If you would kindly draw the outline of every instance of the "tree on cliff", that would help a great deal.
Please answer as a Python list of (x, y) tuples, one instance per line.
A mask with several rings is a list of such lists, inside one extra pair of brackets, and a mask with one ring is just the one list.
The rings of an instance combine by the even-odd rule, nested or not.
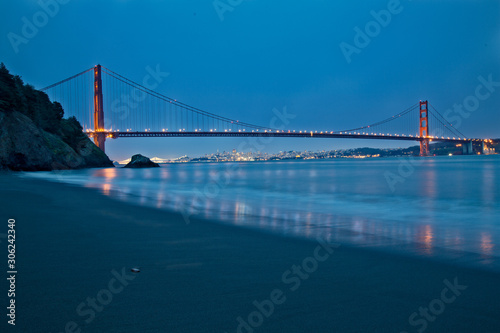
[(16, 81), (14, 77), (8, 70), (3, 63), (0, 63), (0, 111), (4, 112), (8, 112), (21, 109), (22, 100), (22, 96), (16, 84)]
[(15, 76), (10, 73), (2, 62), (0, 65), (0, 112), (7, 112), (18, 111), (29, 117), (33, 122), (41, 127), (45, 130), (52, 133), (57, 133), (61, 126), (61, 121), (64, 114), (64, 110), (59, 102), (51, 102), (47, 94), (41, 91), (37, 90), (32, 86), (28, 84), (25, 85), (20, 76)]
[(95, 146), (83, 132), (82, 127), (75, 117), (64, 119), (64, 110), (59, 102), (52, 102), (46, 93), (36, 89), (32, 86), (24, 83), (20, 76), (12, 75), (2, 62), (0, 68), (0, 169), (33, 171), (40, 170), (71, 169), (87, 167), (113, 167), (112, 163), (102, 150)]

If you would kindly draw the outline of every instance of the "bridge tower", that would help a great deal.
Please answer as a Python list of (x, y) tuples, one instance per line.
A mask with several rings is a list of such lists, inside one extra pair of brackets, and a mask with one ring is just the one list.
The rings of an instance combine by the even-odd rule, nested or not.
[(105, 129), (104, 124), (103, 98), (102, 86), (101, 70), (101, 65), (94, 66), (94, 142), (104, 153), (105, 149), (105, 143), (106, 135), (104, 132)]
[(428, 156), (429, 154), (429, 139), (426, 138), (429, 135), (428, 111), (428, 102), (426, 101), (420, 101), (420, 117), (419, 121), (420, 133), (420, 137), (424, 137), (426, 139), (423, 139), (420, 143), (420, 156)]

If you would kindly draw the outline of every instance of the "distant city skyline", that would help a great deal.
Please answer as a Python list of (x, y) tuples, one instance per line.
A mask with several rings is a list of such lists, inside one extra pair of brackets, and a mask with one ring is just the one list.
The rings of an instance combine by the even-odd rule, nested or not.
[[(143, 1), (55, 1), (35, 2), (25, 0), (0, 4), (1, 19), (0, 58), (12, 72), (39, 89), (99, 63), (140, 82), (148, 73), (147, 68), (159, 68), (170, 75), (154, 90), (217, 114), (267, 126), (275, 109), (284, 109), (296, 116), (289, 125), (290, 129), (319, 129), (338, 130), (365, 125), (392, 115), (422, 100), (427, 100), (450, 117), (461, 117), (460, 131), (474, 137), (500, 137), (497, 125), (500, 121), (500, 3), (496, 1), (456, 1), (452, 2), (408, 1), (374, 1), (367, 3), (293, 2), (278, 1), (274, 2), (245, 1), (229, 10), (218, 9), (211, 1), (173, 2)], [(152, 156), (176, 157), (183, 154), (200, 155), (208, 151), (231, 150), (245, 139), (209, 138), (175, 138), (125, 139), (107, 140), (107, 153), (113, 160), (122, 160), (136, 153)], [(356, 147), (401, 147), (404, 143), (385, 141), (275, 139), (261, 150), (269, 152), (284, 150), (325, 150)], [(491, 83), (476, 97), (482, 77)]]
[[(320, 159), (343, 158), (361, 158), (384, 157), (400, 157), (415, 156), (419, 154), (419, 145), (412, 145), (407, 148), (376, 148), (366, 147), (331, 150), (287, 150), (274, 153), (270, 153), (258, 151), (239, 151), (235, 148), (229, 151), (225, 151), (209, 152), (202, 155), (184, 155), (173, 158), (166, 158), (159, 156), (148, 156), (153, 162), (160, 163), (213, 162), (237, 162), (260, 161), (283, 160), (299, 160)], [(447, 155), (463, 155), (462, 144), (452, 143), (438, 143), (436, 144), (431, 144), (431, 154), (440, 156)], [(484, 147), (483, 154), (499, 154), (500, 142), (495, 142)], [(132, 158), (115, 161), (121, 164), (127, 164)], [(480, 148), (479, 143), (475, 149)]]

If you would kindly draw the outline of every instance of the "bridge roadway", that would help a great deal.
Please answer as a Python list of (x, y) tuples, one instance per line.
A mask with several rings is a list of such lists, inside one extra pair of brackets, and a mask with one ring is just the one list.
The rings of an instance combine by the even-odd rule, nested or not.
[[(471, 138), (473, 139), (439, 137), (426, 137), (393, 135), (373, 134), (332, 133), (326, 133), (304, 132), (300, 133), (284, 131), (276, 132), (266, 131), (268, 132), (251, 132), (247, 131), (235, 132), (228, 131), (222, 132), (183, 131), (175, 132), (171, 131), (157, 132), (134, 132), (130, 131), (126, 132), (114, 131), (105, 131), (103, 132), (108, 138), (131, 137), (275, 137), (298, 138), (339, 138), (362, 139), (394, 140), (407, 141), (422, 141), (428, 139), (435, 142), (453, 142), (460, 143), (472, 141), (473, 142), (480, 142), (484, 139)], [(90, 136), (100, 132), (86, 132)]]

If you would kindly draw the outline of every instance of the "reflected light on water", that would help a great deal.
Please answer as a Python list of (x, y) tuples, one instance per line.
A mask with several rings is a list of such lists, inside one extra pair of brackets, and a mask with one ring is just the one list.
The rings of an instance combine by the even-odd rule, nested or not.
[(110, 184), (106, 183), (104, 184), (102, 184), (102, 191), (105, 195), (109, 195), (110, 194), (111, 186)]
[(434, 198), (437, 197), (436, 184), (436, 171), (434, 167), (431, 168), (426, 170), (424, 174), (425, 183), (424, 187), (425, 186), (424, 190), (426, 197)]
[(470, 253), (482, 263), (500, 266), (500, 228), (498, 223), (500, 214), (498, 203), (500, 195), (500, 159), (479, 163), (464, 157), (461, 164), (450, 164), (447, 159), (432, 158), (424, 160), (405, 181), (398, 184), (397, 193), (391, 193), (383, 174), (389, 167), (397, 172), (400, 160), (366, 161), (359, 163), (341, 161), (329, 162), (324, 161), (287, 164), (243, 164), (236, 168), (230, 164), (208, 165), (176, 165), (146, 170), (111, 168), (72, 172), (64, 175), (65, 181), (99, 189), (102, 193), (119, 199), (160, 208), (188, 212), (190, 216), (214, 220), (272, 231), (280, 234), (310, 238), (326, 238), (333, 242), (352, 244), (356, 246), (386, 248), (396, 251), (407, 251), (417, 255), (436, 258), (442, 255), (444, 249), (453, 251), (452, 257), (465, 252), (464, 260), (470, 261)]
[(106, 168), (108, 169), (103, 169), (101, 170), (103, 175), (107, 180), (111, 180), (117, 177), (117, 172), (116, 168)]
[(431, 225), (428, 224), (424, 226), (423, 230), (419, 230), (419, 232), (417, 238), (418, 246), (421, 253), (427, 255), (432, 255), (433, 245), (433, 241), (434, 237), (433, 230)]
[(161, 171), (160, 175), (161, 179), (168, 179), (172, 176), (171, 175), (169, 171), (170, 170), (166, 168), (162, 168)]
[(486, 165), (482, 171), (482, 199), (486, 202), (494, 203), (495, 199), (494, 191), (495, 177), (495, 171), (491, 165)]
[(483, 255), (490, 256), (493, 254), (494, 244), (492, 241), (492, 238), (490, 233), (482, 232), (481, 234), (480, 243), (480, 247)]
[(311, 227), (312, 213), (310, 212), (308, 212), (306, 216), (305, 227), (305, 233), (307, 237), (310, 237), (311, 235)]
[(159, 191), (157, 196), (157, 200), (156, 207), (158, 208), (162, 208), (163, 206), (164, 196), (163, 191)]
[(147, 189), (142, 189), (140, 195), (140, 203), (144, 205), (148, 202), (148, 194), (146, 190)]

